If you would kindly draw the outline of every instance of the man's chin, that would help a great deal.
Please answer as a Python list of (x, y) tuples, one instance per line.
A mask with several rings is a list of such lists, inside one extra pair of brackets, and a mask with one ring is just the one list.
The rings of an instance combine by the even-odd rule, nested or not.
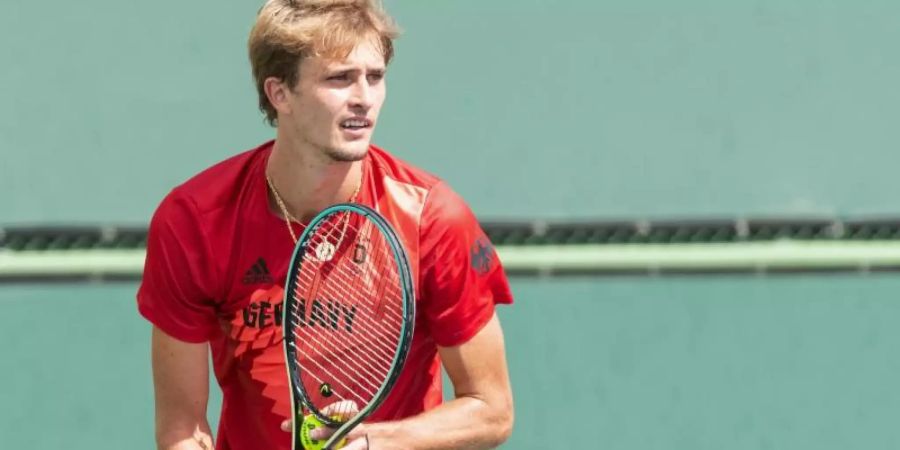
[(335, 162), (353, 162), (363, 160), (368, 152), (369, 147), (368, 142), (363, 145), (355, 143), (355, 145), (341, 148), (332, 148), (325, 151), (326, 155)]

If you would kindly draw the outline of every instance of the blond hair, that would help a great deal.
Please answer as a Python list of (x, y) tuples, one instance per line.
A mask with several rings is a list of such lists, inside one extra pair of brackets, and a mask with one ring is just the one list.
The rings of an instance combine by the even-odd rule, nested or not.
[(274, 77), (293, 87), (298, 81), (299, 63), (303, 57), (318, 56), (333, 59), (345, 59), (359, 43), (369, 40), (379, 46), (387, 65), (393, 56), (393, 41), (399, 33), (398, 28), (384, 10), (380, 0), (267, 0), (259, 12), (248, 42), (250, 62), (259, 98), (259, 108), (266, 116), (267, 123), (274, 126), (277, 120), (277, 113), (265, 93), (264, 84), (267, 78)]

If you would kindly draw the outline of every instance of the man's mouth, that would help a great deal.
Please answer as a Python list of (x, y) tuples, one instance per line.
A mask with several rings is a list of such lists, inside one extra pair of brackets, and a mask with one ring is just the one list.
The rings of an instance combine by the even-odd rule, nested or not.
[(340, 124), (341, 128), (346, 129), (355, 130), (359, 129), (368, 128), (372, 126), (372, 122), (365, 118), (353, 118), (342, 121)]

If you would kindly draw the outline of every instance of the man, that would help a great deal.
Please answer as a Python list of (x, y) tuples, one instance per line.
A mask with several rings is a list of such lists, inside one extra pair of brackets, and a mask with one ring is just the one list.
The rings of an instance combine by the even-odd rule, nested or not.
[[(290, 434), (283, 430), (290, 413), (289, 391), (284, 367), (280, 317), (287, 266), (297, 237), (310, 218), (330, 204), (351, 201), (374, 207), (390, 219), (416, 224), (397, 229), (411, 259), (417, 297), (417, 316), (413, 344), (402, 375), (385, 404), (350, 435), (346, 449), (475, 449), (496, 447), (508, 438), (512, 425), (512, 404), (501, 329), (493, 305), (512, 301), (508, 283), (494, 251), (468, 207), (443, 181), (369, 144), (385, 95), (385, 69), (391, 58), (396, 29), (375, 0), (268, 0), (260, 11), (249, 40), (250, 59), (262, 110), (276, 129), (276, 139), (209, 168), (173, 190), (160, 205), (151, 221), (144, 278), (137, 296), (140, 313), (153, 323), (152, 356), (156, 405), (156, 439), (160, 449), (212, 449), (214, 437), (206, 420), (209, 351), (224, 398), (215, 448), (239, 450), (290, 449)], [(456, 398), (442, 405), (440, 367), (442, 362), (452, 382)]]

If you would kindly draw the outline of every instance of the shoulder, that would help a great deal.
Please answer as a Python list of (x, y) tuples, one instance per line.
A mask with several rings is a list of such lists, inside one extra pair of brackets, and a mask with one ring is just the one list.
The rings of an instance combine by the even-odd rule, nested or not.
[(401, 159), (389, 152), (372, 144), (370, 147), (370, 159), (372, 166), (372, 172), (375, 177), (388, 179), (392, 181), (413, 186), (425, 190), (430, 190), (442, 181), (439, 177), (427, 171)]
[(425, 170), (411, 164), (374, 145), (370, 147), (371, 174), (383, 188), (392, 205), (399, 205), (404, 211), (415, 211), (421, 232), (437, 233), (461, 227), (471, 227), (475, 220), (474, 215), (465, 200), (451, 188), (445, 180)]
[(474, 215), (464, 199), (451, 188), (446, 181), (435, 175), (395, 156), (391, 153), (379, 147), (372, 145), (370, 149), (373, 176), (381, 179), (382, 183), (400, 185), (409, 190), (417, 190), (422, 201), (423, 228), (430, 228), (436, 221), (446, 227), (469, 226), (474, 219)]

